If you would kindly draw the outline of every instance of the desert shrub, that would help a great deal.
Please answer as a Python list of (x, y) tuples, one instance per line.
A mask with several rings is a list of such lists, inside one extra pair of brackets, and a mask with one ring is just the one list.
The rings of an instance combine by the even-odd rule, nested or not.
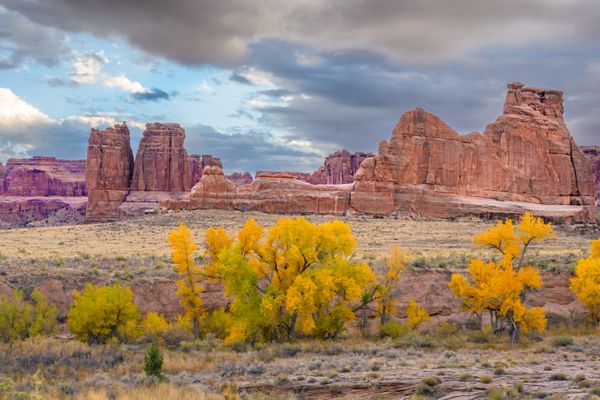
[(163, 357), (157, 344), (153, 342), (146, 353), (144, 359), (144, 371), (147, 376), (151, 376), (163, 379), (162, 369), (163, 361)]
[(556, 336), (553, 340), (552, 342), (553, 346), (558, 347), (566, 347), (571, 345), (574, 343), (572, 337), (567, 335), (562, 335), (560, 336)]
[(10, 296), (0, 296), (0, 339), (5, 342), (10, 342), (40, 335), (50, 335), (56, 330), (57, 324), (57, 309), (53, 306), (49, 305), (42, 293), (37, 290), (33, 291), (31, 297), (33, 304), (25, 300), (21, 291), (15, 289)]
[(393, 320), (388, 321), (379, 325), (379, 329), (381, 337), (389, 337), (393, 339), (397, 339), (405, 333), (404, 327), (398, 322)]
[(460, 326), (457, 322), (453, 321), (445, 320), (440, 323), (437, 328), (437, 334), (442, 337), (451, 337), (457, 334), (460, 330)]
[(139, 322), (139, 312), (137, 307), (133, 302), (133, 293), (130, 288), (118, 284), (111, 286), (94, 286), (88, 283), (82, 292), (74, 291), (74, 301), (70, 308), (67, 318), (67, 327), (79, 340), (90, 343), (106, 343), (109, 339), (118, 338), (122, 334), (131, 332), (133, 324)]

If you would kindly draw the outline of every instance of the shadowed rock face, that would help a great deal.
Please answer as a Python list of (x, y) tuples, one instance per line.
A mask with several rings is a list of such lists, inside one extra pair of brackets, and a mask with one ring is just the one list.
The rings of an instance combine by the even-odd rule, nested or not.
[(591, 162), (577, 146), (571, 137), (563, 118), (562, 91), (526, 87), (519, 83), (511, 83), (508, 88), (503, 114), (486, 128), (483, 134), (477, 133), (461, 136), (438, 118), (422, 109), (416, 109), (403, 114), (390, 139), (380, 144), (378, 155), (364, 160), (355, 175), (355, 185), (307, 185), (299, 180), (303, 178), (291, 173), (258, 173), (253, 184), (236, 187), (227, 183), (221, 170), (212, 171), (195, 186), (187, 199), (164, 203), (167, 207), (184, 208), (218, 208), (286, 213), (306, 212), (339, 214), (350, 213), (444, 217), (471, 215), (510, 215), (530, 211), (543, 216), (574, 222), (595, 222), (594, 187)]
[(86, 222), (97, 222), (115, 219), (119, 217), (118, 208), (128, 195), (130, 182), (133, 170), (133, 156), (130, 144), (130, 133), (128, 127), (124, 123), (102, 131), (97, 129), (92, 129), (88, 145), (87, 159), (86, 182), (89, 191), (86, 218)]
[(33, 157), (26, 159), (9, 159), (5, 167), (0, 164), (0, 195), (11, 196), (87, 196), (85, 181), (85, 160), (62, 160), (51, 157)]
[(311, 174), (306, 180), (308, 183), (317, 184), (348, 184), (354, 182), (354, 175), (358, 170), (361, 164), (365, 159), (373, 156), (373, 154), (360, 152), (352, 153), (346, 150), (341, 150), (327, 156), (322, 166)]
[(193, 187), (202, 177), (202, 172), (206, 166), (217, 166), (223, 168), (222, 164), (220, 159), (211, 155), (201, 155), (193, 154), (188, 157), (188, 165), (189, 183), (190, 181), (189, 188)]
[(582, 151), (591, 159), (592, 163), (593, 172), (595, 185), (595, 195), (597, 202), (600, 201), (600, 147), (596, 146), (592, 146), (588, 147), (581, 147)]
[(248, 172), (235, 172), (230, 175), (226, 177), (236, 185), (240, 185), (249, 184), (253, 182), (253, 178), (252, 175)]

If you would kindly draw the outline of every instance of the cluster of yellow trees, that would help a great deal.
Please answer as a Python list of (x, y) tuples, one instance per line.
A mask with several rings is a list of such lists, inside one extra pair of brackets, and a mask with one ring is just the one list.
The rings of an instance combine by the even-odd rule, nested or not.
[[(283, 218), (267, 230), (250, 218), (236, 236), (231, 236), (222, 228), (209, 228), (205, 234), (206, 248), (204, 252), (206, 263), (198, 266), (195, 254), (200, 247), (194, 242), (190, 229), (183, 224), (169, 234), (168, 239), (173, 251), (172, 258), (181, 276), (177, 289), (187, 316), (192, 322), (196, 337), (202, 336), (206, 330), (219, 334), (228, 342), (284, 339), (299, 336), (325, 338), (334, 338), (344, 331), (347, 323), (359, 317), (359, 326), (366, 327), (369, 309), (376, 313), (382, 325), (391, 323), (399, 284), (400, 273), (405, 267), (405, 256), (398, 248), (393, 248), (382, 269), (376, 272), (366, 263), (354, 262), (351, 257), (357, 245), (348, 224), (338, 221), (314, 224), (303, 218)], [(207, 282), (218, 282), (222, 284), (227, 298), (231, 299), (229, 306), (207, 314), (202, 302), (201, 295)], [(408, 321), (403, 328), (413, 329), (430, 316), (413, 301), (407, 309)]]
[[(407, 263), (407, 254), (393, 246), (382, 265), (374, 269), (366, 263), (354, 261), (352, 257), (357, 245), (348, 224), (338, 221), (314, 224), (302, 218), (282, 218), (268, 230), (251, 219), (232, 237), (222, 228), (209, 228), (205, 235), (206, 248), (201, 253), (189, 228), (182, 224), (168, 235), (173, 261), (180, 277), (176, 287), (186, 314), (171, 322), (153, 311), (142, 317), (134, 301), (131, 289), (122, 285), (104, 286), (87, 285), (81, 292), (76, 291), (67, 318), (67, 327), (80, 340), (92, 343), (104, 343), (110, 340), (134, 341), (143, 336), (150, 339), (174, 335), (174, 331), (191, 332), (197, 339), (210, 332), (228, 342), (284, 340), (296, 337), (337, 338), (353, 321), (358, 328), (367, 329), (369, 316), (374, 314), (382, 335), (395, 336), (414, 329), (429, 318), (427, 312), (413, 300), (408, 303), (405, 322), (401, 325), (395, 318), (401, 274)], [(448, 285), (465, 310), (477, 316), (481, 327), (484, 317), (489, 319), (494, 334), (508, 333), (513, 343), (522, 333), (545, 330), (547, 322), (542, 307), (527, 307), (527, 293), (542, 286), (540, 270), (527, 263), (526, 253), (531, 247), (553, 236), (553, 225), (526, 213), (517, 223), (507, 218), (474, 237), (474, 244), (493, 253), (485, 259), (474, 259), (469, 263), (466, 274), (453, 274)], [(11, 296), (0, 296), (0, 340), (13, 341), (31, 336), (52, 334), (57, 328), (57, 311), (37, 289), (25, 300), (21, 291), (14, 291)], [(578, 261), (570, 288), (587, 308), (592, 322), (597, 325), (600, 320), (600, 239), (592, 242), (591, 255)], [(221, 283), (228, 305), (210, 313), (204, 308), (202, 295), (208, 283)]]

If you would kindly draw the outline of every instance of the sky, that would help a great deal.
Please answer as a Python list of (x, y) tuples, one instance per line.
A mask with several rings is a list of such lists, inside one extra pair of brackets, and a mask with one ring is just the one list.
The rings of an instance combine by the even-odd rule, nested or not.
[(460, 133), (480, 132), (501, 113), (507, 82), (519, 81), (531, 86), (561, 89), (565, 92), (565, 116), (571, 132), (579, 145), (600, 145), (600, 0), (289, 0), (285, 1), (263, 0), (0, 0), (0, 163), (11, 157), (45, 155), (71, 159), (85, 158), (90, 127), (103, 128), (126, 120), (132, 132), (132, 146), (135, 151), (146, 122), (179, 122), (186, 130), (186, 147), (189, 154), (212, 154), (222, 159), (226, 172), (266, 170), (312, 171), (326, 155), (340, 149), (376, 152), (379, 141), (388, 139), (402, 113), (420, 106), (435, 114)]

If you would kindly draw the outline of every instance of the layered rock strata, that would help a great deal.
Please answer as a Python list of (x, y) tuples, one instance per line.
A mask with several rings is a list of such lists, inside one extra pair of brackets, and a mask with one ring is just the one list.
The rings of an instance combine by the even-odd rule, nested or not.
[(592, 164), (572, 139), (563, 118), (563, 95), (560, 91), (526, 87), (520, 83), (511, 83), (508, 87), (503, 113), (496, 121), (488, 125), (483, 134), (477, 133), (461, 136), (438, 118), (422, 109), (415, 109), (404, 114), (392, 134), (391, 140), (381, 142), (377, 156), (365, 159), (355, 175), (355, 183), (348, 185), (311, 185), (300, 181), (295, 173), (258, 173), (253, 184), (237, 186), (226, 180), (219, 168), (208, 170), (186, 199), (162, 202), (166, 207), (185, 208), (218, 208), (263, 211), (277, 213), (317, 213), (340, 214), (353, 213), (396, 216), (454, 217), (473, 214), (487, 216), (519, 214), (528, 211), (551, 218), (572, 222), (595, 222), (594, 191)]
[(70, 197), (87, 195), (85, 180), (86, 160), (63, 160), (52, 157), (41, 157), (38, 156), (26, 159), (9, 159), (4, 167), (0, 163), (0, 195), (9, 196), (66, 196)]

